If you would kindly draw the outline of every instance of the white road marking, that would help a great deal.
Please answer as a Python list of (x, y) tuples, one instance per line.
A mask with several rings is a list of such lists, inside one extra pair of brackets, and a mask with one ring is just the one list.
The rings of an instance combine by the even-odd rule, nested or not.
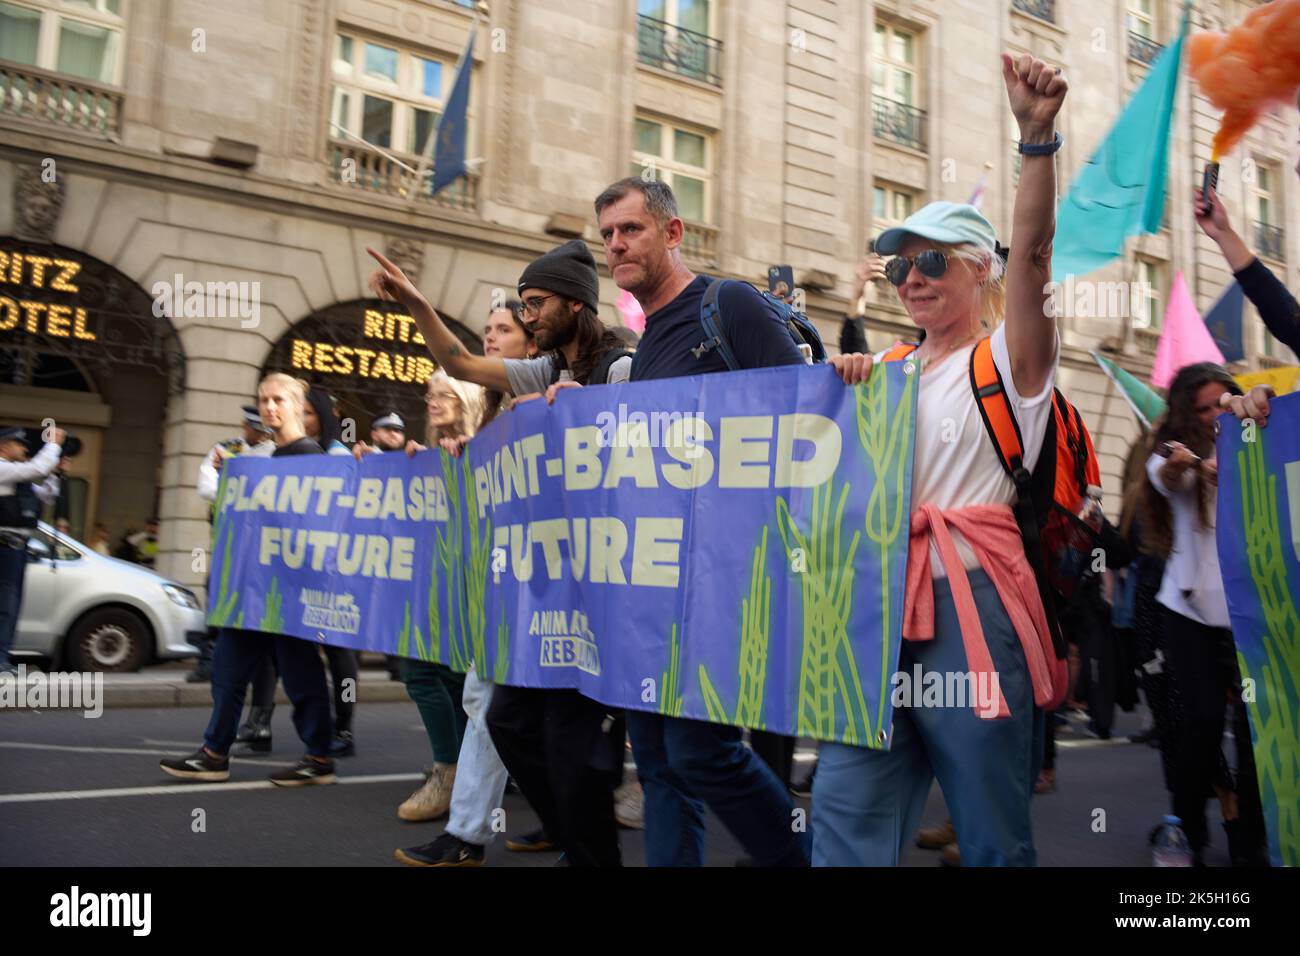
[[(82, 753), (155, 756), (180, 756), (175, 748), (166, 750), (137, 748), (94, 747), (45, 744), (24, 742), (0, 742), (0, 748)], [(296, 766), (296, 761), (275, 761), (235, 756), (231, 761), (253, 765), (281, 767)], [(195, 744), (191, 742), (181, 746), (191, 747)]]
[[(267, 780), (237, 782), (180, 784), (143, 787), (71, 791), (57, 791), (17, 794), (0, 794), (0, 804), (112, 798), (140, 796), (186, 794), (201, 792), (216, 794), (228, 792), (267, 789), (281, 789)], [(383, 774), (338, 778), (338, 784), (362, 784), (419, 781), (424, 779), (422, 774)]]
[(146, 744), (185, 748), (194, 746), (195, 742), (193, 739), (180, 741), (176, 740), (170, 740), (146, 738), (141, 738), (141, 742)]
[(1056, 743), (1057, 747), (1066, 749), (1087, 748), (1106, 746), (1113, 746), (1130, 743), (1126, 737), (1113, 737), (1108, 740), (1104, 740), (1097, 738), (1092, 738), (1080, 740), (1063, 740), (1058, 737)]

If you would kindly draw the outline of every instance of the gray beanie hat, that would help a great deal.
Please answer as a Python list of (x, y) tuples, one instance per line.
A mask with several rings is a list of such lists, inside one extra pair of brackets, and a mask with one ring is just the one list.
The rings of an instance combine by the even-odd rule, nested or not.
[(583, 303), (598, 313), (599, 287), (596, 263), (585, 241), (574, 239), (549, 251), (525, 267), (516, 289), (521, 295), (526, 288), (536, 288), (559, 294)]

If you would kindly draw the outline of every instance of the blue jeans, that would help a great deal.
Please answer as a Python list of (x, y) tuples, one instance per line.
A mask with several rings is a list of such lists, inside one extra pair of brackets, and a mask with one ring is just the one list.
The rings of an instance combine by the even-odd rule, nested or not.
[(743, 743), (740, 728), (628, 710), (628, 728), (644, 796), (647, 866), (702, 866), (704, 851), (704, 810), (706, 803), (759, 866), (808, 866), (810, 846), (806, 823), (795, 815), (792, 797), (769, 767)]
[(317, 645), (308, 641), (282, 635), (223, 628), (219, 631), (213, 653), (211, 685), (213, 709), (205, 735), (205, 746), (214, 753), (227, 755), (236, 737), (248, 685), (261, 661), (268, 642), (272, 643), (284, 688), (293, 706), (293, 721), (309, 755), (328, 758), (333, 729), (330, 710), (331, 699)]
[[(1036, 861), (1030, 816), (1030, 799), (1044, 750), (1043, 713), (1034, 706), (1033, 691), (1020, 642), (991, 581), (983, 572), (971, 571), (969, 578), (1000, 688), (1012, 716), (1004, 719), (982, 719), (968, 703), (964, 706), (895, 706), (891, 750), (883, 751), (822, 742), (812, 802), (815, 866), (898, 866), (904, 844), (915, 834), (931, 784), (937, 776), (957, 835), (963, 866), (1034, 866)], [(935, 634), (930, 642), (903, 641), (898, 672), (911, 677), (919, 663), (923, 673), (962, 674), (969, 668), (948, 580), (934, 580)]]
[(14, 644), (22, 597), (27, 555), (25, 549), (0, 546), (0, 669), (11, 665), (10, 652)]

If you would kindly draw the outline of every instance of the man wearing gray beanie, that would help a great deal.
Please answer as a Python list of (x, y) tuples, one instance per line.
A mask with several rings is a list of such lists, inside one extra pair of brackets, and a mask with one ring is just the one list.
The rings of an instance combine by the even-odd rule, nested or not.
[(552, 249), (526, 266), (516, 286), (523, 304), (523, 323), (533, 332), (540, 354), (534, 359), (504, 359), (471, 354), (441, 320), (425, 298), (395, 264), (373, 249), (367, 249), (382, 267), (370, 276), (369, 286), (382, 299), (400, 301), (415, 319), (434, 359), (454, 378), (518, 396), (541, 392), (558, 383), (585, 385), (613, 384), (629, 379), (632, 358), (621, 339), (598, 318), (599, 284), (595, 259), (583, 240), (573, 240)]
[[(621, 778), (625, 735), (624, 715), (572, 689), (521, 688), (502, 685), (495, 687), (486, 721), (498, 755), (542, 820), (545, 831), (561, 845), (571, 866), (619, 866), (621, 861), (612, 795)], [(399, 300), (415, 319), (434, 359), (453, 377), (518, 396), (547, 390), (553, 385), (600, 385), (628, 380), (632, 360), (621, 340), (597, 318), (599, 287), (595, 260), (584, 242), (575, 239), (547, 252), (524, 268), (517, 287), (524, 307), (523, 321), (533, 333), (541, 355), (533, 359), (515, 360), (469, 354), (400, 269), (381, 254), (368, 250), (382, 267), (370, 276), (370, 287), (381, 298)]]

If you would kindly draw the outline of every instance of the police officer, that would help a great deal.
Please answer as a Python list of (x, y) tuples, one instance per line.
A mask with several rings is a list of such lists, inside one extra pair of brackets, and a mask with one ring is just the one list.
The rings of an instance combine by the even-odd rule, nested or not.
[(372, 446), (381, 451), (400, 451), (406, 446), (406, 432), (404, 421), (396, 411), (389, 411), (374, 419), (371, 425), (370, 438)]
[(55, 472), (61, 462), (65, 431), (56, 427), (46, 434), (48, 439), (36, 456), (29, 461), (24, 429), (20, 427), (0, 428), (0, 673), (14, 671), (9, 654), (13, 645), (21, 605), (27, 555), (26, 548), (31, 533), (38, 523), (42, 505), (57, 499), (59, 483)]

